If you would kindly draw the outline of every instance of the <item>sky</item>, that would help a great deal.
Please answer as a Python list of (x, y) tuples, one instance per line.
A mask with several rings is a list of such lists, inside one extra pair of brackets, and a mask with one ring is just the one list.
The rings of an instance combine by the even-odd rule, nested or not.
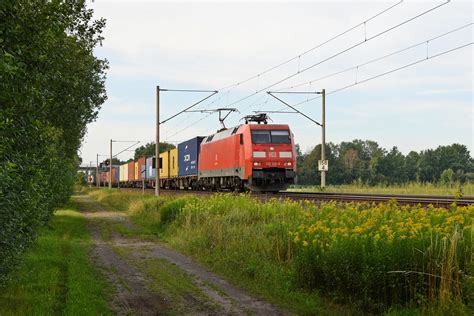
[[(96, 57), (110, 61), (106, 84), (108, 100), (103, 104), (96, 122), (91, 123), (79, 154), (85, 164), (96, 162), (96, 155), (109, 155), (110, 138), (117, 141), (140, 141), (140, 145), (155, 140), (156, 86), (166, 89), (219, 90), (217, 94), (196, 106), (196, 110), (230, 107), (240, 111), (231, 113), (225, 123), (228, 128), (242, 123), (241, 118), (257, 111), (292, 111), (266, 93), (270, 91), (326, 92), (326, 142), (338, 143), (355, 139), (372, 140), (388, 150), (396, 145), (403, 154), (455, 143), (464, 144), (473, 154), (473, 6), (471, 1), (427, 1), (386, 1), (236, 2), (218, 1), (214, 2), (108, 1), (97, 0), (86, 4), (94, 10), (94, 17), (107, 19), (103, 44), (95, 50)], [(195, 137), (212, 134), (220, 127), (217, 114), (194, 112), (182, 114), (160, 126), (160, 140), (176, 143)], [(301, 115), (289, 113), (269, 113), (273, 123), (289, 124), (296, 141), (306, 153), (321, 142), (321, 127)], [(161, 91), (160, 96), (160, 122), (210, 94)], [(315, 94), (278, 94), (280, 98), (316, 121), (321, 122), (321, 99)], [(118, 153), (133, 143), (113, 142), (113, 153)], [(133, 151), (126, 151), (117, 157), (123, 161), (133, 156)], [(431, 12), (413, 18), (433, 8)]]

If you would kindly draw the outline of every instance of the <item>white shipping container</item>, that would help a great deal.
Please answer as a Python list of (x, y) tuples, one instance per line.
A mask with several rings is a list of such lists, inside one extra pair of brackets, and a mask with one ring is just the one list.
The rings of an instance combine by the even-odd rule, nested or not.
[(128, 164), (126, 163), (127, 164), (120, 165), (120, 182), (128, 182)]

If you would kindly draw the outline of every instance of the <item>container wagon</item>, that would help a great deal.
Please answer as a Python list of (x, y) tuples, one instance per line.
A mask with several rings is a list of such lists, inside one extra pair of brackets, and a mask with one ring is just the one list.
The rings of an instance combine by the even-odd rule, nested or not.
[(128, 163), (128, 184), (126, 184), (130, 187), (134, 187), (135, 175), (135, 163), (136, 162), (132, 161)]
[(146, 158), (146, 172), (145, 176), (146, 180), (146, 186), (149, 187), (154, 187), (156, 172), (155, 163), (155, 156)]
[(125, 186), (128, 181), (128, 164), (126, 163), (121, 165), (120, 166), (120, 174), (119, 178), (121, 186)]
[(182, 143), (178, 144), (177, 152), (178, 156), (178, 187), (185, 189), (198, 189), (198, 164), (200, 151), (200, 147), (202, 140), (206, 137), (196, 137)]
[(134, 176), (135, 186), (138, 187), (142, 187), (144, 180), (145, 182), (146, 176), (145, 172), (146, 168), (146, 159), (147, 158), (143, 157), (137, 160), (134, 165)]

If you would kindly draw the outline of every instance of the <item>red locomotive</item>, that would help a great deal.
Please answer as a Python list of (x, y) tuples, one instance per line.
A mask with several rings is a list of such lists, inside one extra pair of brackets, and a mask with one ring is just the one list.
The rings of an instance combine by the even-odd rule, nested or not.
[(221, 189), (231, 189), (240, 190), (245, 188), (254, 191), (278, 191), (286, 188), (293, 183), (295, 176), (295, 148), (292, 134), (288, 125), (247, 124), (224, 130), (204, 138), (200, 146), (198, 184), (206, 188)]

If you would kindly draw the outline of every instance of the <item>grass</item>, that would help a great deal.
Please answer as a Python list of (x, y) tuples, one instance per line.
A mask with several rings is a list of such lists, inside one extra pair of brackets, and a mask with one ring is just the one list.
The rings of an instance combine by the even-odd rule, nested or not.
[(85, 219), (77, 210), (76, 204), (71, 203), (62, 209), (56, 211), (48, 226), (41, 229), (37, 241), (29, 252), (25, 254), (22, 265), (12, 275), (11, 280), (5, 287), (0, 289), (0, 315), (39, 315), (62, 314), (77, 315), (98, 314), (107, 315), (111, 313), (107, 304), (111, 290), (104, 279), (95, 268), (88, 255), (91, 245), (91, 241), (85, 225)]
[(416, 182), (414, 183), (409, 183), (402, 185), (378, 185), (372, 186), (361, 184), (339, 185), (328, 185), (323, 191), (319, 186), (303, 185), (293, 185), (287, 190), (292, 191), (311, 191), (320, 192), (318, 191), (341, 193), (365, 193), (394, 194), (437, 195), (458, 196), (461, 194), (464, 196), (474, 196), (474, 183), (467, 183), (463, 185), (446, 186), (446, 185), (427, 183), (420, 183)]
[(268, 203), (260, 203), (244, 195), (238, 197), (220, 194), (209, 197), (144, 197), (140, 194), (103, 191), (95, 191), (92, 195), (112, 206), (110, 195), (128, 203), (122, 207), (139, 228), (134, 233), (146, 236), (157, 236), (248, 291), (286, 309), (301, 315), (320, 314), (388, 313), (392, 315), (421, 314), (472, 314), (471, 298), (473, 293), (472, 276), (472, 222), (474, 208), (454, 208), (450, 211), (436, 208), (401, 207), (392, 202), (387, 204), (367, 206), (351, 204), (344, 208), (327, 202), (318, 207), (310, 203), (272, 200)]

